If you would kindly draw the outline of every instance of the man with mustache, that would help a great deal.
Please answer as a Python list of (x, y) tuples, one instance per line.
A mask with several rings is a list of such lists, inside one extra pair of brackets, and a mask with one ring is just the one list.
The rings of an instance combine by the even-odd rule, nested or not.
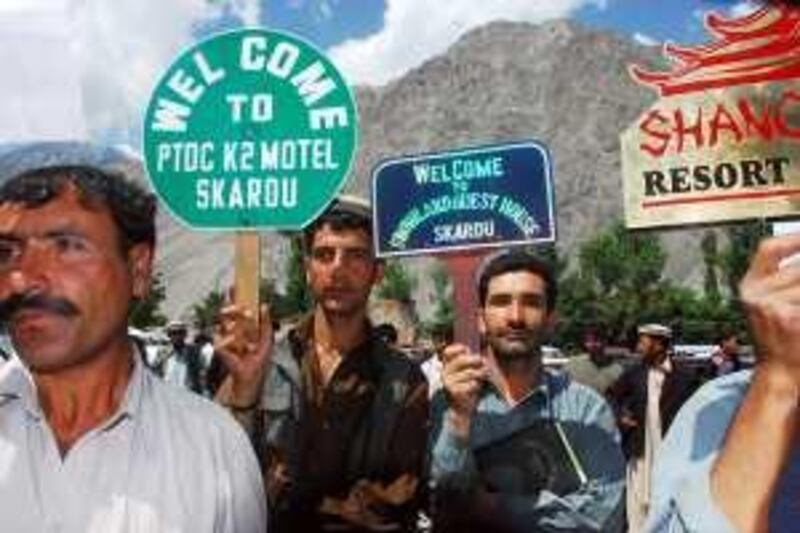
[(486, 348), (480, 355), (457, 343), (444, 349), (443, 390), (433, 398), (433, 442), (431, 474), (434, 485), (435, 521), (438, 530), (451, 532), (621, 531), (624, 461), (612, 411), (601, 396), (588, 387), (572, 381), (566, 374), (553, 372), (543, 367), (541, 345), (555, 318), (556, 283), (548, 267), (526, 251), (512, 249), (489, 255), (478, 269), (477, 283), (479, 296), (478, 325)]
[[(18, 356), (0, 367), (0, 509), (1, 530), (17, 533), (63, 532), (68, 533), (157, 533), (176, 532), (265, 533), (266, 512), (257, 461), (242, 430), (216, 404), (164, 383), (143, 366), (142, 355), (127, 334), (127, 317), (132, 300), (144, 297), (149, 289), (155, 243), (155, 199), (123, 175), (109, 169), (108, 151), (74, 143), (38, 143), (26, 145), (0, 159), (0, 316)], [(113, 157), (127, 166), (135, 163), (118, 153)]]
[(229, 369), (230, 376), (216, 396), (249, 429), (263, 465), (275, 532), (353, 531), (413, 531), (424, 482), (422, 478), (427, 438), (428, 395), (425, 378), (415, 364), (385, 343), (375, 332), (367, 317), (367, 303), (372, 288), (381, 278), (384, 266), (373, 257), (370, 206), (353, 198), (339, 198), (304, 231), (305, 275), (314, 300), (313, 311), (284, 337), (273, 343), (269, 314), (263, 310), (258, 330), (251, 315), (235, 304), (224, 309), (215, 336), (215, 348)]

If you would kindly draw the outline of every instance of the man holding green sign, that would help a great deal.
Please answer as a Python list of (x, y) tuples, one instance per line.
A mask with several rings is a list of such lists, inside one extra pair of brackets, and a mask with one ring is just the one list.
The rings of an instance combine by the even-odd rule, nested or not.
[(338, 200), (304, 232), (306, 276), (315, 301), (313, 311), (286, 336), (273, 342), (268, 313), (261, 316), (259, 335), (247, 339), (245, 332), (255, 330), (251, 315), (235, 304), (224, 310), (214, 345), (232, 375), (216, 396), (249, 431), (263, 463), (274, 532), (349, 531), (412, 531), (425, 486), (423, 474), (427, 439), (428, 400), (427, 383), (419, 368), (377, 336), (367, 318), (367, 302), (373, 285), (381, 280), (383, 266), (373, 256), (369, 208), (352, 200)]

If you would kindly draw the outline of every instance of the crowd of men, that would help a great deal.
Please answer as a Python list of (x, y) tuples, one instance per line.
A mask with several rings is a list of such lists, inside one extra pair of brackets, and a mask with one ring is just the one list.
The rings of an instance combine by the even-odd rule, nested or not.
[[(560, 371), (545, 366), (541, 350), (556, 318), (557, 283), (547, 264), (523, 249), (509, 248), (485, 256), (476, 274), (478, 349), (447, 340), (437, 354), (439, 386), (434, 392), (420, 366), (392, 345), (390, 332), (372, 325), (366, 310), (371, 291), (383, 274), (383, 264), (373, 256), (369, 205), (340, 197), (303, 232), (305, 274), (315, 302), (309, 314), (287, 332), (276, 335), (268, 307), (255, 311), (229, 301), (221, 311), (212, 340), (188, 344), (185, 324), (172, 323), (168, 353), (150, 359), (128, 338), (127, 317), (131, 302), (148, 294), (155, 251), (155, 198), (123, 174), (115, 173), (86, 146), (65, 144), (57, 161), (0, 163), (0, 319), (10, 335), (16, 355), (0, 365), (0, 516), (4, 531), (70, 533), (396, 531), (488, 532), (565, 531), (786, 531), (798, 513), (795, 438), (798, 392), (800, 268), (778, 266), (800, 247), (800, 237), (775, 238), (762, 243), (740, 288), (760, 362), (753, 371), (737, 372), (735, 341), (723, 335), (715, 359), (716, 378), (697, 391), (698, 380), (670, 357), (671, 329), (655, 323), (639, 327), (636, 364), (623, 366), (607, 356), (603, 331), (588, 331), (585, 354)], [(212, 360), (225, 367), (215, 378), (208, 377)], [(213, 388), (214, 399), (196, 394)]]

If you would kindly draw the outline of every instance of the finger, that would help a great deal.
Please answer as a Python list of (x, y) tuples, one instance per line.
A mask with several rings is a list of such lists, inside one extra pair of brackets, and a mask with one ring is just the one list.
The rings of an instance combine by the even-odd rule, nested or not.
[(753, 276), (757, 278), (766, 276), (777, 271), (782, 260), (796, 253), (800, 252), (800, 233), (765, 239), (761, 241), (755, 254), (752, 260), (746, 276)]
[(488, 377), (486, 369), (466, 369), (456, 373), (448, 374), (443, 377), (452, 383), (462, 383), (472, 381), (480, 381), (484, 380)]
[(219, 317), (223, 319), (232, 320), (236, 320), (244, 317), (245, 310), (244, 307), (238, 304), (231, 303), (223, 306), (219, 312)]
[(227, 366), (238, 361), (240, 358), (240, 352), (238, 348), (239, 344), (235, 338), (231, 336), (224, 337), (215, 337), (214, 346), (215, 353), (219, 355), (223, 361)]
[(444, 365), (443, 366), (443, 372), (453, 373), (462, 371), (468, 369), (480, 369), (486, 367), (485, 359), (481, 356), (467, 353), (453, 359)]
[(472, 381), (451, 386), (446, 388), (447, 392), (454, 398), (462, 398), (476, 395), (480, 389), (481, 383), (474, 380)]
[(450, 361), (464, 354), (468, 354), (470, 350), (466, 345), (460, 344), (452, 344), (447, 346), (442, 350), (441, 355), (442, 362), (446, 364)]
[(794, 265), (782, 268), (768, 277), (763, 278), (754, 284), (757, 288), (770, 293), (779, 293), (785, 291), (792, 292), (800, 286), (800, 265)]
[(229, 335), (233, 334), (241, 328), (240, 326), (241, 318), (229, 315), (226, 317), (220, 317), (220, 318), (215, 325), (215, 333), (222, 336)]
[(800, 298), (800, 268), (794, 267), (786, 267), (763, 279), (744, 279), (739, 287), (739, 297), (746, 305), (761, 304), (770, 305), (778, 301), (784, 301), (790, 303), (797, 303)]

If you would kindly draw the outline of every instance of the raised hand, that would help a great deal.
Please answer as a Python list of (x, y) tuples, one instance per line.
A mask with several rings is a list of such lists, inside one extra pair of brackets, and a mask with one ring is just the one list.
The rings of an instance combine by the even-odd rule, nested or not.
[(214, 351), (222, 360), (229, 372), (230, 388), (229, 402), (240, 407), (253, 405), (258, 399), (260, 390), (272, 356), (273, 340), (272, 323), (268, 306), (262, 304), (258, 320), (250, 310), (236, 304), (228, 304), (221, 310), (214, 332)]
[(472, 353), (467, 346), (460, 344), (453, 344), (445, 348), (442, 354), (443, 365), (442, 372), (442, 384), (448, 400), (449, 410), (447, 421), (450, 425), (451, 430), (463, 436), (468, 434), (470, 422), (479, 398), (479, 394), (483, 383), (488, 377), (488, 370), (484, 358), (477, 354)]

